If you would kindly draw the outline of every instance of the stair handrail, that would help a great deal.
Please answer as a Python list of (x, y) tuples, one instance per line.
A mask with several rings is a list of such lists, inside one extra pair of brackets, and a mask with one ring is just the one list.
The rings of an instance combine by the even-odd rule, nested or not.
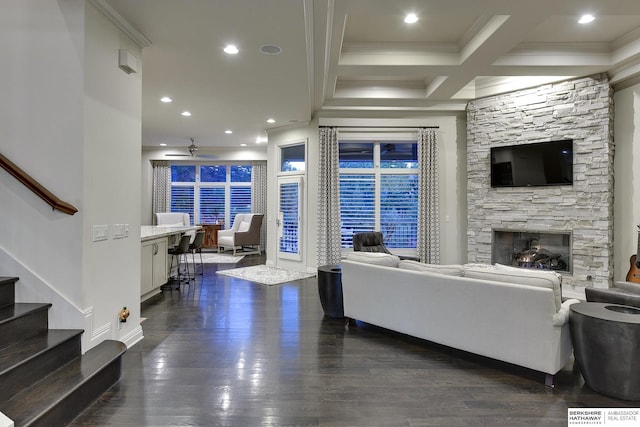
[(73, 215), (79, 210), (70, 204), (61, 200), (28, 174), (4, 156), (5, 155), (0, 154), (0, 166), (48, 204), (55, 210), (58, 210), (69, 215)]

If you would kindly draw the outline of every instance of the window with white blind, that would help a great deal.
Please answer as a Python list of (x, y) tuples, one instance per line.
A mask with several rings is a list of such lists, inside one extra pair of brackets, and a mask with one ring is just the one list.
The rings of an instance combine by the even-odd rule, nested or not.
[(252, 212), (251, 199), (251, 165), (171, 165), (172, 176), (171, 193), (171, 211), (189, 213), (193, 224), (206, 224), (222, 222), (231, 226), (236, 213), (248, 213)]
[(385, 245), (391, 248), (415, 248), (417, 236), (418, 195), (417, 141), (381, 141), (341, 140), (339, 144), (341, 230), (342, 248), (351, 248), (353, 234), (368, 231), (381, 231), (384, 237)]
[(342, 247), (352, 247), (352, 235), (362, 232), (375, 230), (375, 191), (376, 183), (374, 174), (358, 174), (360, 175), (340, 173), (340, 190), (341, 224), (342, 230), (341, 237)]
[(301, 236), (302, 189), (302, 185), (303, 181), (301, 176), (278, 177), (278, 201), (279, 211), (276, 223), (278, 226), (278, 258), (301, 260), (301, 251), (302, 247)]

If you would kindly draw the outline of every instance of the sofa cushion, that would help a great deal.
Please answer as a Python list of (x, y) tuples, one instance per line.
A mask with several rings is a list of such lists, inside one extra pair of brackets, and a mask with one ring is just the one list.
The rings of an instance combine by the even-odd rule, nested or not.
[(463, 276), (463, 266), (455, 264), (451, 265), (430, 264), (424, 263), (418, 261), (410, 260), (401, 260), (398, 265), (399, 268), (408, 270), (417, 271), (424, 271), (454, 276)]
[(561, 275), (555, 272), (551, 271), (534, 270), (507, 266), (497, 264), (491, 268), (485, 268), (484, 266), (464, 265), (464, 276), (467, 277), (493, 281), (548, 288), (553, 290), (554, 295), (555, 311), (560, 310), (562, 302), (561, 293)]
[(398, 267), (400, 261), (399, 257), (391, 254), (371, 252), (348, 252), (346, 256), (347, 260), (384, 266), (394, 267)]
[(525, 275), (529, 277), (540, 278), (546, 280), (550, 280), (552, 283), (552, 288), (554, 292), (554, 296), (557, 310), (559, 310), (562, 304), (562, 295), (561, 291), (562, 277), (560, 273), (554, 271), (548, 270), (525, 269), (499, 264), (495, 265), (498, 270), (506, 271), (519, 272), (526, 271)]

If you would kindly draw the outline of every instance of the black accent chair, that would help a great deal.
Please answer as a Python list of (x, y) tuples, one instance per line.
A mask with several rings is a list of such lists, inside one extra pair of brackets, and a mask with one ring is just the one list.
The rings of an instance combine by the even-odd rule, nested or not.
[(585, 288), (585, 294), (587, 302), (597, 302), (624, 305), (640, 308), (640, 284), (631, 282), (620, 281), (615, 283), (613, 287), (609, 288)]
[(364, 232), (360, 233), (353, 234), (353, 251), (372, 252), (379, 252), (391, 254), (391, 252), (385, 246), (382, 232)]

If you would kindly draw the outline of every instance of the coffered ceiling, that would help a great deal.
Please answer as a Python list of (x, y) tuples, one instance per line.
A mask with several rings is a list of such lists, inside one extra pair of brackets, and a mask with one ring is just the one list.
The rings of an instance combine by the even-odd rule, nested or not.
[[(143, 145), (185, 147), (192, 136), (200, 147), (233, 147), (256, 144), (256, 139), (266, 137), (265, 130), (309, 121), (313, 116), (338, 117), (404, 117), (436, 113), (463, 111), (468, 100), (578, 76), (607, 72), (615, 89), (640, 82), (640, 1), (634, 0), (190, 0), (93, 0), (94, 4), (121, 23), (143, 42)], [(223, 47), (233, 43), (240, 51), (235, 55), (224, 54)], [(403, 16), (411, 12), (419, 17), (415, 24), (405, 24)], [(579, 17), (588, 13), (596, 18), (589, 24), (578, 24)], [(173, 103), (161, 103), (161, 96), (171, 96)], [(191, 111), (191, 117), (181, 116), (182, 111)]]

